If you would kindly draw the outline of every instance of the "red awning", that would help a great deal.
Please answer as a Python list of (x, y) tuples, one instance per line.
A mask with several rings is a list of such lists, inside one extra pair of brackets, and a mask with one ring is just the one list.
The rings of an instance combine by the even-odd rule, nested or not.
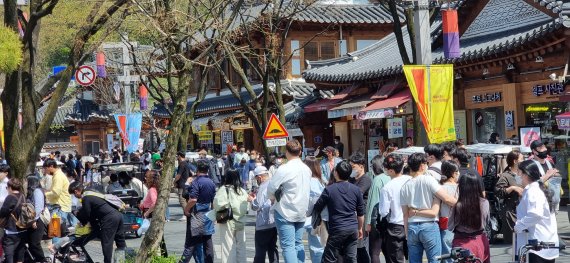
[(385, 84), (370, 98), (373, 99), (385, 99), (389, 97), (400, 87), (401, 87), (401, 82), (391, 82), (393, 83)]
[(363, 111), (369, 111), (381, 109), (392, 108), (397, 107), (411, 100), (412, 96), (409, 89), (404, 89), (406, 90), (401, 91), (398, 93), (388, 98), (389, 99), (379, 100), (374, 102), (362, 110)]
[(340, 92), (334, 95), (331, 99), (335, 100), (340, 99), (344, 99), (360, 85), (358, 85), (354, 84), (350, 86), (345, 88)]
[(343, 101), (340, 99), (322, 99), (312, 104), (308, 105), (304, 108), (304, 111), (308, 113), (311, 112), (326, 111), (334, 107), (340, 102)]

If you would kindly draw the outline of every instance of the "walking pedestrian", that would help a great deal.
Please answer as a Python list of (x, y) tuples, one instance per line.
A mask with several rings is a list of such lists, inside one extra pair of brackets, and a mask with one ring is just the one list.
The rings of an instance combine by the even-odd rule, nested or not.
[(213, 222), (207, 218), (206, 214), (211, 210), (211, 205), (216, 194), (214, 182), (208, 177), (209, 163), (203, 160), (197, 160), (197, 174), (190, 187), (189, 192), (189, 200), (184, 210), (185, 215), (188, 217), (185, 244), (184, 249), (180, 263), (188, 263), (198, 245), (201, 244), (204, 252), (204, 262), (209, 263), (213, 263), (214, 251), (212, 240), (212, 236), (214, 232)]
[(213, 206), (215, 211), (219, 212), (226, 209), (231, 209), (233, 215), (224, 222), (218, 222), (218, 231), (222, 243), (221, 256), (222, 262), (231, 263), (237, 263), (246, 262), (245, 227), (245, 223), (247, 212), (248, 202), (247, 204), (248, 194), (241, 186), (239, 171), (230, 168), (226, 173), (225, 180), (214, 197)]
[[(187, 189), (185, 185), (186, 182), (190, 176), (191, 172), (188, 163), (185, 158), (185, 153), (181, 152), (177, 153), (178, 164), (178, 168), (177, 173), (174, 180), (174, 184), (177, 189), (178, 200), (182, 208), (186, 207), (187, 202), (184, 196), (186, 194), (185, 191)], [(188, 219), (183, 215), (179, 221), (185, 221)]]
[(400, 199), (404, 216), (404, 222), (406, 227), (407, 237), (407, 243), (410, 262), (421, 262), (424, 249), (429, 263), (437, 263), (436, 257), (441, 255), (441, 240), (438, 222), (439, 202), (434, 202), (436, 197), (451, 206), (455, 205), (456, 199), (448, 195), (438, 182), (432, 175), (427, 175), (427, 161), (426, 154), (420, 153), (413, 153), (408, 159), (408, 163), (411, 179), (403, 185), (400, 195)]
[(268, 193), (271, 199), (275, 200), (274, 211), (274, 215), (282, 250), (282, 254), (286, 263), (300, 262), (304, 262), (305, 257), (302, 239), (310, 195), (310, 184), (311, 172), (310, 168), (305, 165), (300, 158), (302, 148), (300, 144), (297, 140), (289, 140), (286, 145), (286, 152), (287, 162), (278, 168), (277, 172), (271, 179), (268, 186)]
[(364, 213), (365, 205), (360, 189), (356, 186), (348, 182), (352, 171), (352, 167), (348, 161), (341, 161), (335, 168), (334, 176), (337, 182), (331, 185), (327, 186), (316, 203), (314, 208), (318, 214), (327, 205), (329, 213), (329, 220), (328, 225), (329, 235), (323, 256), (322, 263), (338, 262), (339, 257), (343, 257), (343, 263), (353, 263), (357, 262), (357, 241), (363, 238)]
[(402, 174), (404, 165), (404, 162), (399, 155), (391, 154), (384, 158), (383, 165), (386, 173), (391, 178), (381, 190), (380, 195), (379, 212), (380, 222), (385, 222), (385, 224), (379, 222), (379, 227), (378, 232), (382, 239), (382, 250), (387, 263), (404, 263), (407, 249), (406, 244), (406, 235), (404, 225), (404, 218), (400, 203), (400, 193), (402, 186), (412, 178), (410, 176)]
[[(517, 234), (517, 246), (515, 251), (518, 251), (520, 247), (526, 245), (529, 240), (533, 239), (544, 242), (554, 242), (556, 247), (560, 243), (558, 238), (556, 217), (554, 213), (555, 209), (554, 205), (552, 201), (553, 196), (552, 192), (546, 187), (541, 179), (540, 167), (532, 160), (527, 160), (519, 164), (519, 172), (522, 178), (522, 185), (524, 189), (523, 195), (517, 208), (517, 220), (515, 224), (514, 229)], [(539, 251), (530, 250), (528, 257), (528, 262), (539, 263), (547, 262), (552, 263), (559, 257), (559, 250), (557, 249), (543, 249)]]
[[(369, 190), (372, 184), (372, 180), (368, 175), (367, 177), (365, 171), (366, 164), (366, 160), (363, 154), (357, 152), (350, 156), (350, 163), (352, 167), (352, 170), (349, 182), (355, 184), (360, 190), (362, 194), (365, 205), (367, 204), (369, 194)], [(364, 228), (364, 224), (362, 230), (364, 234), (363, 238), (358, 240), (357, 251), (357, 258), (359, 262), (365, 263), (370, 262), (370, 256), (368, 251), (369, 247), (368, 232)], [(372, 212), (364, 209), (365, 214)]]
[(72, 193), (82, 200), (82, 205), (77, 214), (77, 218), (82, 225), (91, 224), (92, 233), (89, 236), (93, 238), (98, 237), (101, 241), (101, 245), (104, 258), (104, 263), (111, 263), (113, 256), (113, 241), (116, 243), (117, 249), (122, 250), (126, 249), (126, 243), (124, 238), (124, 234), (122, 230), (123, 226), (123, 214), (113, 207), (106, 201), (103, 193), (97, 191), (95, 186), (92, 188), (85, 191), (82, 198), (81, 195), (83, 189), (79, 182), (74, 182), (74, 184), (69, 187), (68, 192), (70, 194)]
[(40, 218), (40, 216), (45, 207), (45, 197), (42, 189), (40, 185), (40, 180), (34, 175), (32, 174), (27, 177), (27, 194), (26, 198), (30, 203), (34, 205), (35, 210), (36, 214), (35, 220), (36, 220), (32, 227), (26, 231), (25, 236), (25, 241), (28, 245), (28, 250), (33, 258), (35, 259), (35, 262), (43, 262), (45, 258), (41, 244), (41, 243), (46, 227)]
[(22, 188), (22, 184), (20, 180), (16, 178), (13, 178), (8, 181), (8, 193), (9, 193), (0, 209), (0, 219), (4, 219), (7, 222), (4, 229), (4, 236), (2, 241), (5, 263), (23, 262), (25, 249), (25, 229), (18, 228), (16, 224), (16, 218), (18, 218), (21, 212), (24, 196), (21, 192)]
[[(458, 197), (458, 184), (457, 184), (459, 177), (459, 166), (455, 162), (451, 161), (443, 161), (442, 166), (442, 178), (440, 182), (443, 188), (447, 193), (447, 194), (456, 198)], [(439, 218), (439, 222), (441, 238), (442, 248), (442, 254), (450, 254), (452, 247), (452, 243), (454, 235), (453, 232), (448, 229), (448, 222), (450, 214), (452, 207), (444, 203), (440, 204)], [(453, 261), (449, 259), (444, 262), (450, 263)]]
[(341, 141), (341, 140), (340, 136), (335, 136), (334, 139), (334, 147), (337, 151), (338, 149), (338, 157), (339, 155), (342, 159), (342, 156), (344, 156), (344, 145)]
[(483, 195), (484, 189), (481, 188), (482, 184), (478, 181), (482, 181), (482, 177), (469, 173), (460, 177), (458, 185), (459, 195), (457, 203), (451, 210), (449, 218), (448, 229), (454, 233), (452, 247), (459, 247), (470, 250), (473, 255), (478, 258), (484, 263), (490, 263), (490, 255), (489, 240), (484, 232), (484, 228), (490, 217), (489, 210), (489, 203)]
[(266, 253), (270, 263), (275, 263), (279, 262), (279, 258), (277, 248), (277, 230), (275, 226), (273, 213), (271, 210), (272, 205), (267, 193), (269, 182), (269, 173), (265, 167), (261, 166), (256, 168), (254, 172), (259, 186), (257, 193), (251, 193), (247, 200), (251, 203), (252, 210), (257, 211), (255, 239), (255, 252), (254, 263), (266, 263), (265, 259)]
[(517, 150), (512, 150), (507, 156), (507, 167), (503, 173), (499, 175), (499, 178), (495, 186), (495, 194), (504, 205), (500, 212), (500, 217), (502, 220), (501, 229), (503, 233), (503, 239), (505, 243), (512, 243), (512, 234), (514, 231), (514, 226), (517, 219), (516, 216), (516, 209), (523, 192), (522, 183), (522, 179), (519, 174), (518, 164), (524, 161), (524, 157), (521, 152)]
[[(310, 203), (309, 207), (313, 207), (316, 202), (322, 193), (325, 187), (325, 184), (322, 178), (319, 161), (314, 157), (310, 156), (305, 159), (304, 163), (311, 169), (312, 175), (310, 182)], [(309, 216), (305, 223), (305, 227), (307, 231), (308, 239), (309, 250), (310, 254), (311, 262), (316, 263), (322, 261), (322, 257), (324, 250), (324, 245), (321, 243), (326, 243), (326, 240), (321, 240), (321, 236), (317, 235), (316, 231), (327, 231), (320, 228), (318, 229), (313, 229), (312, 224), (312, 217)]]
[(369, 253), (372, 263), (380, 263), (380, 255), (382, 251), (383, 243), (383, 238), (378, 231), (376, 227), (376, 220), (379, 213), (379, 204), (381, 200), (381, 191), (390, 180), (390, 178), (384, 170), (383, 172), (383, 156), (377, 155), (372, 160), (372, 175), (373, 177), (372, 184), (369, 191), (368, 199), (366, 205), (365, 226), (369, 236)]
[[(57, 162), (53, 159), (46, 159), (43, 165), (44, 170), (44, 174), (52, 175), (52, 179), (51, 188), (45, 194), (50, 214), (56, 213), (61, 220), (61, 223), (67, 226), (74, 226), (78, 221), (72, 213), (72, 199), (69, 191), (69, 181), (61, 169), (57, 167)], [(54, 243), (58, 243), (58, 238), (53, 238)]]
[(322, 177), (325, 184), (328, 184), (335, 166), (340, 162), (342, 161), (342, 159), (335, 156), (335, 148), (331, 146), (329, 146), (324, 149), (326, 156), (327, 157), (322, 159), (321, 164)]
[[(531, 148), (533, 155), (532, 160), (537, 164), (539, 171), (541, 175), (541, 180), (553, 193), (553, 201), (555, 208), (556, 213), (559, 207), (560, 199), (561, 176), (558, 169), (554, 168), (554, 165), (551, 161), (551, 159), (548, 155), (548, 149), (542, 141), (536, 140), (531, 143)], [(557, 179), (557, 183), (553, 183), (554, 179), (555, 178)]]
[(424, 150), (426, 154), (428, 163), (428, 169), (426, 172), (427, 174), (432, 176), (438, 183), (441, 179), (441, 173), (442, 175), (441, 168), (442, 160), (444, 155), (444, 151), (443, 147), (439, 144), (430, 144), (426, 146), (425, 145)]

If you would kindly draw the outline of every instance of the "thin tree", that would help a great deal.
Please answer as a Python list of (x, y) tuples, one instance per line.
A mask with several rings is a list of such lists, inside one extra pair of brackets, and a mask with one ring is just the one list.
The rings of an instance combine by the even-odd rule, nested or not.
[[(32, 172), (61, 100), (66, 92), (75, 69), (87, 59), (101, 40), (116, 28), (127, 14), (126, 9), (127, 0), (104, 0), (93, 3), (86, 3), (86, 7), (91, 9), (90, 14), (81, 21), (73, 21), (84, 25), (76, 32), (71, 52), (67, 58), (66, 69), (37, 86), (34, 84), (37, 77), (34, 68), (36, 61), (37, 40), (40, 33), (39, 25), (42, 19), (51, 14), (59, 3), (59, 0), (29, 0), (29, 19), (26, 18), (16, 5), (17, 0), (4, 0), (4, 25), (18, 33), (18, 23), (20, 23), (23, 33), (21, 40), (23, 48), (23, 61), (17, 69), (6, 73), (5, 87), (0, 98), (3, 108), (6, 158), (12, 169), (12, 176), (22, 178)], [(49, 95), (51, 99), (41, 122), (36, 119), (36, 112), (40, 108), (42, 99)], [(119, 19), (112, 19), (115, 15), (120, 15)], [(21, 126), (18, 120), (21, 113)]]
[[(209, 55), (214, 49), (211, 38), (225, 35), (230, 23), (220, 24), (214, 18), (223, 14), (232, 7), (241, 5), (242, 1), (233, 2), (221, 0), (207, 1), (201, 0), (186, 2), (170, 0), (156, 1), (145, 1), (131, 0), (138, 10), (138, 16), (146, 22), (142, 24), (153, 35), (155, 40), (152, 44), (155, 49), (142, 56), (138, 57), (134, 54), (133, 59), (138, 75), (147, 77), (144, 81), (147, 86), (149, 94), (154, 100), (164, 104), (170, 118), (168, 135), (165, 140), (165, 150), (162, 159), (164, 160), (163, 175), (169, 175), (175, 172), (174, 162), (179, 145), (185, 145), (195, 110), (207, 92), (207, 73), (211, 63)], [(150, 262), (159, 249), (164, 231), (165, 217), (158, 216), (153, 218), (151, 225), (142, 241), (140, 249), (134, 262)], [(154, 213), (160, 215), (165, 213), (173, 180), (173, 176), (161, 176), (160, 187)], [(187, 115), (187, 104), (191, 89), (196, 91), (196, 98)], [(196, 70), (200, 71), (201, 79), (195, 84), (193, 72)]]

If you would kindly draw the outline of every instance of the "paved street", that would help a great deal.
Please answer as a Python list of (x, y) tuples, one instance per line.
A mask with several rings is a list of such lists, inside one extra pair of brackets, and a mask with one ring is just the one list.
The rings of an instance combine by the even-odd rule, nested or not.
[[(167, 223), (165, 229), (166, 237), (166, 242), (169, 252), (176, 255), (180, 255), (182, 253), (185, 236), (186, 227), (186, 223), (176, 221), (181, 215), (182, 211), (179, 205), (177, 205), (177, 201), (172, 195), (170, 202), (171, 217), (172, 221)], [(247, 251), (247, 262), (252, 262), (254, 254), (254, 236), (255, 228), (254, 224), (255, 220), (255, 216), (248, 216), (248, 223), (246, 229)], [(570, 226), (567, 212), (569, 207), (561, 207), (561, 210), (557, 217), (558, 219), (559, 233), (561, 237), (566, 239), (570, 245)], [(511, 246), (507, 245), (491, 245), (491, 250), (492, 262), (510, 262)], [(100, 242), (94, 241), (88, 245), (89, 252), (96, 262), (102, 262), (103, 258), (101, 252)], [(221, 262), (219, 251), (221, 250), (219, 236), (214, 236), (214, 245), (216, 253), (216, 258), (215, 262)], [(139, 248), (142, 238), (133, 238), (127, 240), (128, 247)], [(570, 262), (570, 251), (561, 252), (561, 258), (556, 262)], [(308, 259), (308, 248), (306, 247), (305, 251)]]

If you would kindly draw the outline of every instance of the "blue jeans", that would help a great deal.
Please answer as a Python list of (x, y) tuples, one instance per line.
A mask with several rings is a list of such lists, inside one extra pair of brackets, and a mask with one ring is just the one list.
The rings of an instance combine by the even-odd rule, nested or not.
[(312, 263), (321, 263), (324, 250), (324, 248), (320, 241), (320, 237), (315, 235), (312, 235), (311, 232), (313, 230), (311, 226), (307, 226), (309, 227), (306, 227), (308, 237), (308, 241), (309, 249), (311, 260)]
[[(454, 233), (448, 230), (440, 230), (441, 238), (442, 254), (448, 254), (451, 252), (452, 246), (452, 242), (454, 237)], [(451, 263), (454, 262), (450, 259), (446, 259), (448, 260), (444, 260), (443, 262)]]
[(304, 247), (302, 241), (303, 234), (304, 230), (304, 226), (305, 222), (287, 222), (276, 210), (274, 215), (278, 233), (283, 256), (285, 263), (295, 263), (304, 262), (305, 258)]
[(442, 251), (441, 238), (438, 222), (423, 222), (421, 223), (409, 223), (408, 228), (408, 238), (407, 242), (409, 255), (409, 262), (422, 262), (423, 251), (425, 250), (427, 258), (429, 263), (440, 263), (436, 258), (437, 256), (441, 255)]
[(204, 257), (203, 244), (198, 244), (197, 246), (196, 244), (196, 249), (194, 250), (193, 255), (194, 261), (197, 263), (204, 263)]

